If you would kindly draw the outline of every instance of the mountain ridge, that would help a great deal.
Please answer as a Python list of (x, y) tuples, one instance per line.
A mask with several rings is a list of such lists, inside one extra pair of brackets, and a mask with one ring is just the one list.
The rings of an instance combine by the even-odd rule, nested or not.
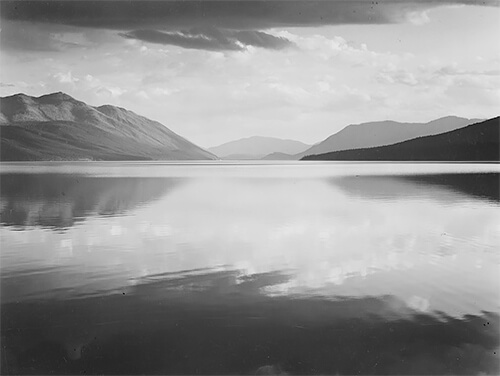
[(399, 122), (391, 120), (379, 121), (348, 125), (338, 132), (332, 135), (296, 156), (299, 159), (307, 155), (311, 155), (337, 151), (381, 146), (393, 144), (422, 136), (434, 135), (461, 128), (470, 124), (483, 120), (484, 119), (470, 119), (453, 116), (446, 116), (423, 123), (419, 123)]
[(0, 124), (2, 147), (0, 160), (53, 160), (96, 159), (100, 160), (131, 159), (143, 160), (148, 159), (216, 159), (216, 156), (194, 144), (172, 131), (162, 124), (123, 108), (107, 104), (95, 108), (62, 92), (58, 92), (35, 97), (22, 93), (0, 98)]
[(263, 136), (251, 136), (227, 142), (217, 146), (208, 148), (209, 151), (225, 159), (260, 159), (270, 153), (279, 152), (290, 154), (295, 154), (311, 146), (295, 140)]
[(456, 161), (465, 162), (469, 161), (496, 162), (500, 161), (500, 117), (496, 117), (457, 129), (435, 135), (423, 136), (393, 144), (375, 147), (344, 150), (314, 155), (305, 156), (301, 160), (309, 160), (382, 161)]

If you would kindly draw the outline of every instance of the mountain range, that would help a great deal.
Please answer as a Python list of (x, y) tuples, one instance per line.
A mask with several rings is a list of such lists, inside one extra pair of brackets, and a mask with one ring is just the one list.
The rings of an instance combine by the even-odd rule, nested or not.
[(271, 153), (297, 154), (309, 148), (311, 146), (301, 142), (292, 140), (275, 138), (271, 137), (253, 136), (254, 137), (245, 138), (225, 143), (215, 147), (206, 149), (223, 159), (239, 160), (260, 159)]
[(1, 141), (0, 160), (7, 161), (38, 160), (213, 160), (217, 159), (312, 160), (455, 160), (459, 161), (498, 160), (498, 117), (487, 121), (450, 116), (424, 123), (401, 123), (393, 121), (382, 121), (350, 125), (313, 146), (298, 141), (256, 136), (233, 141), (205, 150), (175, 133), (160, 123), (146, 118), (126, 109), (109, 105), (94, 107), (73, 98), (65, 93), (60, 92), (36, 97), (21, 94), (0, 98), (0, 131)]
[(287, 155), (277, 154), (266, 156), (265, 159), (287, 159), (297, 160), (309, 155), (313, 155), (343, 150), (347, 150), (388, 145), (408, 140), (419, 137), (438, 134), (467, 126), (468, 125), (479, 121), (482, 119), (469, 119), (452, 116), (448, 116), (425, 123), (404, 123), (393, 121), (387, 121), (371, 122), (346, 126), (346, 127), (322, 141), (301, 152), (294, 155)]
[(406, 141), (385, 146), (337, 151), (315, 155), (310, 155), (303, 158), (305, 160), (351, 160), (382, 161), (500, 161), (500, 116), (480, 122), (458, 129), (436, 135), (421, 137)]
[(173, 132), (159, 122), (153, 121), (122, 108), (109, 105), (92, 107), (65, 94), (60, 92), (37, 97), (21, 94), (0, 98), (0, 123), (1, 145), (0, 159), (4, 161), (29, 160), (203, 160), (218, 159), (214, 155)]

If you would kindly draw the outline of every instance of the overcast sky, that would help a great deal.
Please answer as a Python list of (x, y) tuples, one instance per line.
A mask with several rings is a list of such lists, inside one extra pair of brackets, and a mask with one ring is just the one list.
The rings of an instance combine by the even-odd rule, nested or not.
[(230, 140), (256, 135), (293, 139), (309, 143), (318, 142), (349, 124), (376, 120), (425, 121), (449, 115), (477, 118), (499, 116), (500, 105), (500, 1), (406, 1), (402, 0), (356, 1), (147, 1), (73, 1), (1, 2), (0, 61), (0, 96), (22, 92), (34, 96), (62, 91), (91, 105), (114, 104), (161, 122), (174, 131), (204, 147), (214, 146)]

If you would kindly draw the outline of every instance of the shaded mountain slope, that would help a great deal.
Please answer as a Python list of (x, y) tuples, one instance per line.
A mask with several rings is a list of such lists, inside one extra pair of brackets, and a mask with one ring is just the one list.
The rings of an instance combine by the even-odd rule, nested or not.
[(392, 121), (388, 121), (372, 122), (354, 125), (350, 125), (328, 138), (296, 156), (299, 159), (307, 155), (319, 154), (343, 150), (347, 150), (389, 145), (423, 136), (434, 135), (461, 128), (482, 120), (476, 119), (467, 119), (453, 116), (449, 116), (426, 123), (403, 123)]
[(259, 159), (269, 154), (274, 152), (290, 154), (297, 154), (309, 148), (309, 145), (303, 143), (298, 141), (282, 139), (270, 137), (255, 136), (233, 141), (214, 147), (208, 148), (209, 151), (222, 158), (227, 159)]
[(421, 137), (411, 140), (387, 146), (340, 151), (322, 154), (306, 156), (302, 160), (351, 160), (384, 161), (500, 161), (499, 136), (500, 117), (470, 125), (460, 129), (432, 136)]
[(138, 115), (125, 109), (108, 105), (97, 107), (90, 106), (63, 93), (55, 93), (36, 98), (22, 94), (1, 98), (0, 130), (1, 134), (1, 160), (73, 160), (82, 159), (119, 160), (164, 159), (168, 160), (183, 159), (216, 159), (214, 155), (176, 134), (161, 124)]
[(261, 158), (263, 160), (297, 160), (297, 157), (294, 155), (283, 153), (278, 152), (274, 152), (272, 153), (267, 155)]

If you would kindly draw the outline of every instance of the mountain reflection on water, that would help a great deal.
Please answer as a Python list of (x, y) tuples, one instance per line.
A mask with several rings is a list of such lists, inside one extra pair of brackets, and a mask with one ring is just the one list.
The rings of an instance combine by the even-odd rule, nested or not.
[(105, 175), (103, 166), (65, 170), (54, 167), (42, 174), (9, 171), (1, 175), (1, 292), (2, 374), (97, 374), (253, 374), (262, 372), (300, 374), (499, 374), (499, 264), (500, 229), (497, 166), (477, 166), (478, 173), (472, 173), (470, 165), (460, 174), (461, 166), (435, 166), (426, 174), (423, 166), (394, 166), (394, 174), (387, 174), (387, 166), (375, 164), (272, 166), (161, 166), (143, 163)]
[(53, 174), (3, 174), (0, 181), (0, 189), (2, 200), (2, 206), (0, 214), (0, 223), (5, 226), (39, 226), (57, 229), (69, 227), (89, 216), (96, 215), (115, 215), (124, 213), (140, 205), (160, 198), (178, 183), (174, 179), (136, 178), (126, 177), (108, 178), (79, 175)]
[(375, 199), (381, 199), (396, 200), (402, 198), (422, 198), (435, 199), (452, 203), (469, 198), (490, 200), (498, 203), (500, 199), (500, 181), (498, 173), (452, 174), (405, 175), (393, 176), (388, 175), (347, 176), (332, 178), (331, 182), (342, 189), (346, 194)]

